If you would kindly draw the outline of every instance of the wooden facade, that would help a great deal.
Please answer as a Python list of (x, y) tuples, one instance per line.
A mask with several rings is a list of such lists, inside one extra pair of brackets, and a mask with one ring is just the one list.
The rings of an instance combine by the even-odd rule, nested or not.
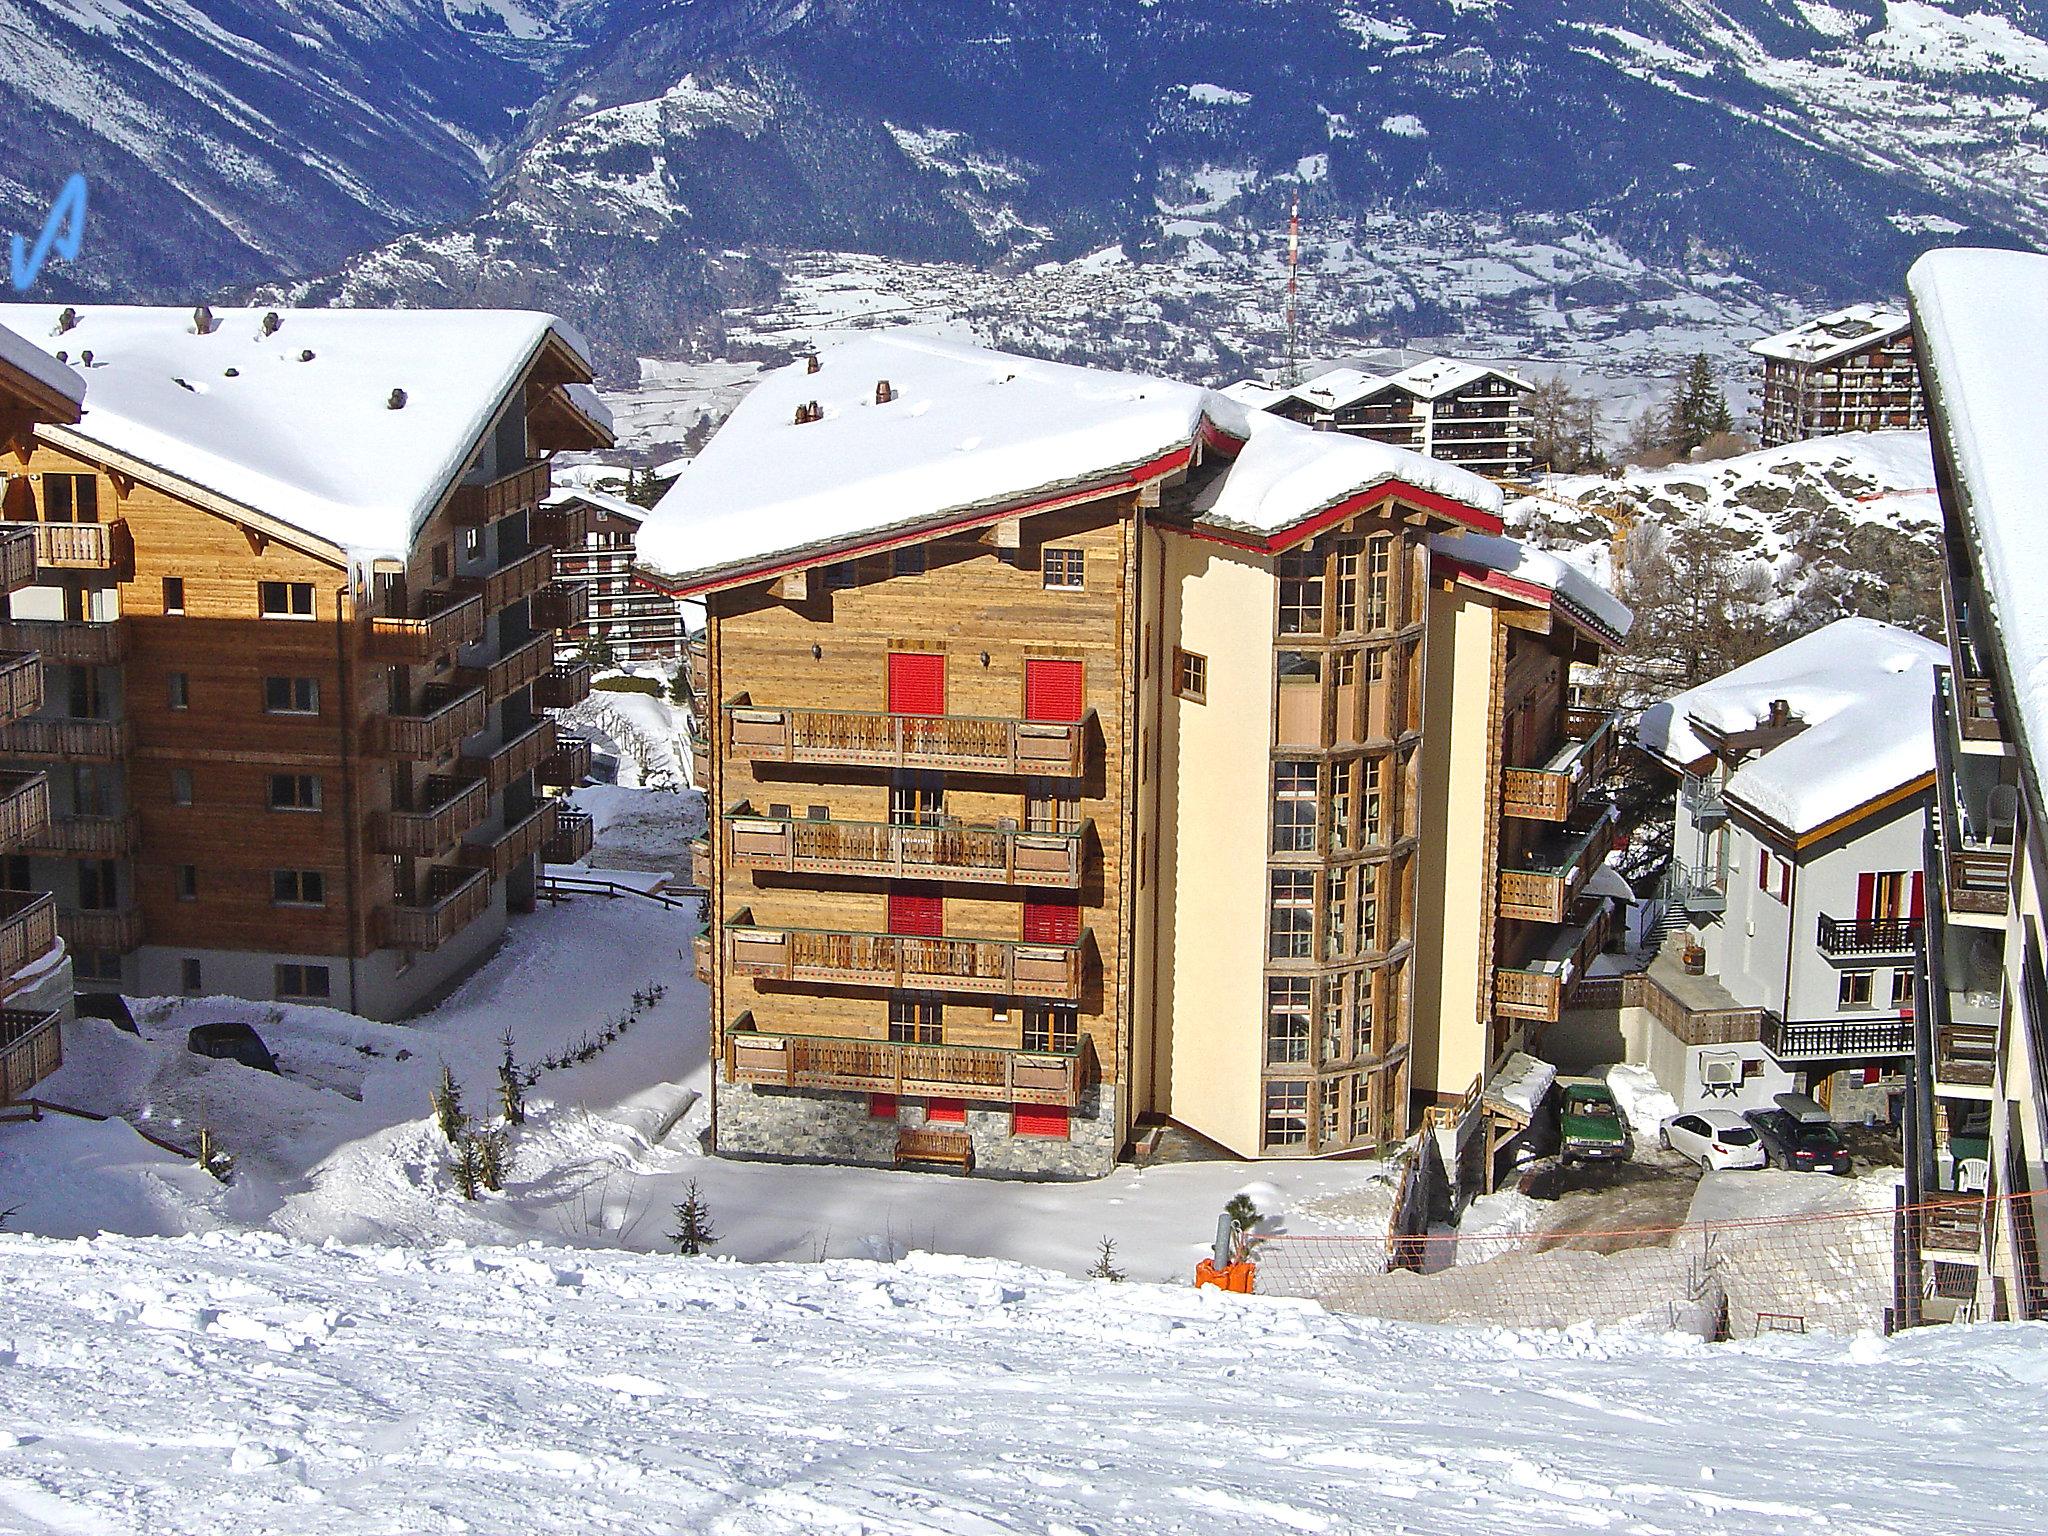
[(566, 491), (558, 493), (543, 509), (544, 516), (560, 524), (553, 532), (558, 551), (554, 569), (557, 582), (586, 589), (587, 611), (584, 622), (567, 628), (561, 637), (565, 649), (599, 650), (620, 665), (651, 661), (674, 665), (685, 649), (688, 629), (676, 601), (635, 581), (636, 537), (645, 512), (613, 497)]
[(1902, 314), (1879, 324), (1858, 320), (1841, 321), (1838, 329), (1857, 338), (1852, 344), (1829, 346), (1828, 320), (1815, 321), (1791, 335), (1800, 339), (1793, 348), (1780, 349), (1781, 337), (1761, 344), (1760, 439), (1765, 448), (1839, 433), (1917, 430), (1926, 424), (1926, 409), (1911, 325)]

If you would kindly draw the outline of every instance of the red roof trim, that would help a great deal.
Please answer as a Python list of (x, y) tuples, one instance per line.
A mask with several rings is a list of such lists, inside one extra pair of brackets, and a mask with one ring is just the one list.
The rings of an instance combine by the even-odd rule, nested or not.
[(1499, 535), (1504, 527), (1499, 517), (1402, 481), (1392, 480), (1345, 500), (1290, 527), (1265, 535), (1197, 524), (1187, 530), (1192, 536), (1270, 554), (1279, 552), (1338, 523), (1345, 522), (1367, 510), (1398, 500), (1489, 535)]

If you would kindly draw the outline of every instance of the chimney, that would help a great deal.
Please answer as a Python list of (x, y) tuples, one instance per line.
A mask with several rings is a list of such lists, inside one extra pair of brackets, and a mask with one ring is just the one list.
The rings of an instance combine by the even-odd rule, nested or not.
[(821, 358), (817, 353), (807, 354), (806, 361), (806, 373), (814, 375), (821, 371)]
[(71, 307), (66, 307), (58, 317), (56, 327), (56, 334), (63, 334), (76, 327), (79, 322), (77, 311)]
[(875, 393), (875, 404), (880, 405), (890, 403), (896, 398), (896, 393), (888, 380), (884, 379), (877, 382)]
[(394, 411), (403, 409), (407, 403), (407, 392), (402, 388), (394, 388), (390, 393), (387, 402), (387, 408)]
[(261, 335), (266, 338), (274, 334), (281, 326), (281, 316), (274, 310), (265, 313), (260, 324)]
[(800, 425), (822, 421), (822, 408), (817, 400), (798, 405), (795, 414), (795, 424)]
[(1769, 705), (1768, 726), (1779, 729), (1792, 721), (1792, 713), (1788, 699), (1773, 699)]
[(201, 336), (210, 335), (215, 327), (214, 317), (209, 307), (203, 304), (194, 309), (192, 316), (192, 333)]

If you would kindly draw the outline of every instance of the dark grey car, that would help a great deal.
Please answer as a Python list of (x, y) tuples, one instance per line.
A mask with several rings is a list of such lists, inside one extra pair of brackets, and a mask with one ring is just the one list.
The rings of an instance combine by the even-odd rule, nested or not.
[(1755, 1129), (1763, 1145), (1769, 1165), (1796, 1171), (1824, 1172), (1845, 1175), (1851, 1173), (1851, 1156), (1832, 1124), (1805, 1120), (1782, 1108), (1746, 1111), (1743, 1118)]

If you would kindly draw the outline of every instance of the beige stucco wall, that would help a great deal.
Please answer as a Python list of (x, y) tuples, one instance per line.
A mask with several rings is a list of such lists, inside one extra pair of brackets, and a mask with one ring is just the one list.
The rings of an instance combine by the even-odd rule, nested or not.
[(1172, 1118), (1248, 1157), (1259, 1152), (1268, 788), (1271, 755), (1274, 585), (1271, 561), (1215, 543), (1168, 532), (1163, 537), (1162, 657), (1169, 668), (1175, 646), (1201, 654), (1208, 662), (1207, 702), (1178, 699), (1168, 678), (1160, 696), (1159, 898), (1154, 918), (1162, 969), (1153, 1011), (1155, 1105)]
[(1490, 602), (1464, 588), (1431, 591), (1426, 646), (1425, 715), (1430, 727), (1423, 742), (1417, 905), (1413, 1090), (1418, 1098), (1462, 1094), (1487, 1066), (1487, 1026), (1481, 1015), (1481, 978), (1490, 969), (1491, 941), (1486, 927), (1490, 780), (1493, 774), (1490, 711), (1493, 688), (1496, 613)]

